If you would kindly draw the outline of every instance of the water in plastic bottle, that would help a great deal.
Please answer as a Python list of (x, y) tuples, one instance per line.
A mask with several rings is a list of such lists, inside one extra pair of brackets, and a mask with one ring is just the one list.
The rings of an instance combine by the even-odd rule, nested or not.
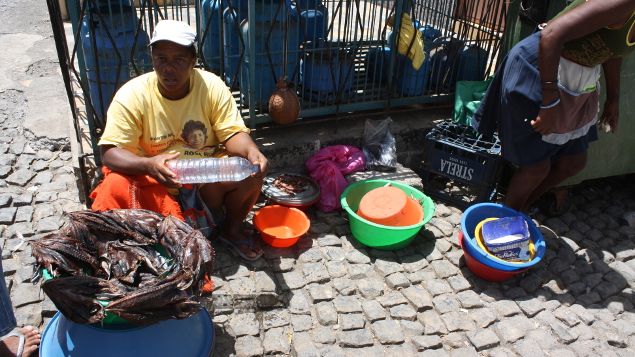
[(171, 160), (167, 162), (167, 167), (177, 175), (177, 180), (183, 184), (222, 182), (235, 181), (240, 181), (259, 171), (259, 165), (253, 164), (244, 158), (238, 157), (229, 157), (225, 158), (215, 158), (187, 159)]

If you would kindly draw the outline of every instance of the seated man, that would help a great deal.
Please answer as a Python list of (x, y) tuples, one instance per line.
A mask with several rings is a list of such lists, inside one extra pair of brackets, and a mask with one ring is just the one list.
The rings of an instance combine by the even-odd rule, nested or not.
[(195, 68), (196, 60), (195, 33), (186, 22), (163, 20), (157, 24), (150, 42), (154, 71), (130, 80), (118, 90), (108, 110), (107, 123), (99, 144), (104, 165), (104, 180), (91, 195), (94, 211), (118, 208), (143, 208), (183, 218), (182, 211), (173, 195), (181, 186), (173, 172), (168, 169), (166, 162), (171, 159), (234, 156), (244, 157), (261, 168), (259, 173), (239, 182), (224, 182), (203, 184), (197, 187), (201, 199), (212, 212), (225, 212), (224, 222), (221, 226), (219, 238), (232, 247), (242, 257), (249, 260), (258, 259), (263, 253), (252, 234), (242, 231), (242, 223), (258, 198), (268, 162), (251, 138), (229, 90), (218, 76)]

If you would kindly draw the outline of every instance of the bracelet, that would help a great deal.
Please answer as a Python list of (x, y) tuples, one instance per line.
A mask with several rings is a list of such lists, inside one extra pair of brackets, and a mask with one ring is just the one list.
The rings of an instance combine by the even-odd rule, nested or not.
[(549, 109), (554, 107), (560, 104), (561, 99), (559, 97), (552, 102), (548, 104), (544, 105), (540, 105), (540, 108), (543, 109)]

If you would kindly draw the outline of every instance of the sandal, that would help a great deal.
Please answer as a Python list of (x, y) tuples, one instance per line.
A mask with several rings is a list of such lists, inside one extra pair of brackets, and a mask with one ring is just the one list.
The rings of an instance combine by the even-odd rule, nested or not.
[(18, 347), (16, 351), (16, 357), (21, 357), (23, 353), (25, 345), (25, 335), (16, 327), (11, 331), (0, 339), (0, 341), (2, 341), (9, 337), (14, 336), (19, 338)]
[[(232, 240), (226, 239), (223, 235), (219, 234), (218, 236), (218, 240), (223, 243), (232, 248), (234, 252), (244, 259), (250, 261), (254, 261), (260, 258), (264, 253), (257, 241), (258, 234), (253, 231), (249, 232), (251, 233), (247, 233), (245, 238), (238, 240)], [(255, 256), (250, 256), (244, 253), (244, 250), (240, 247), (247, 247), (249, 250), (257, 252)]]
[[(5, 335), (0, 338), (0, 341), (3, 341), (8, 338), (14, 336), (18, 338), (18, 346), (16, 350), (15, 357), (21, 357), (23, 356), (27, 338), (24, 333), (20, 330), (24, 328), (15, 327), (15, 328)], [(29, 355), (33, 354), (37, 349), (29, 353)], [(36, 331), (37, 329), (30, 327)], [(23, 327), (26, 328), (28, 327)]]

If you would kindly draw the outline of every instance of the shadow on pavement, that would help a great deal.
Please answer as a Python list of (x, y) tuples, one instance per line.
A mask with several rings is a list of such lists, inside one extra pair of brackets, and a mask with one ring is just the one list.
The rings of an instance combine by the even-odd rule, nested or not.
[[(555, 301), (565, 306), (579, 305), (587, 309), (597, 310), (607, 308), (615, 313), (635, 311), (633, 304), (635, 297), (633, 286), (635, 282), (635, 227), (631, 227), (621, 218), (625, 212), (635, 210), (635, 188), (632, 184), (633, 175), (601, 180), (602, 185), (592, 183), (573, 189), (570, 194), (574, 204), (570, 211), (559, 217), (549, 218), (539, 215), (536, 218), (547, 244), (547, 250), (543, 259), (538, 266), (511, 280), (500, 284), (485, 281), (476, 277), (463, 265), (462, 270), (474, 286), (474, 290), (497, 300), (513, 300), (529, 309), (530, 314), (536, 314), (548, 307), (549, 301)], [(542, 306), (537, 305), (530, 307), (528, 302), (535, 298), (542, 302)]]

